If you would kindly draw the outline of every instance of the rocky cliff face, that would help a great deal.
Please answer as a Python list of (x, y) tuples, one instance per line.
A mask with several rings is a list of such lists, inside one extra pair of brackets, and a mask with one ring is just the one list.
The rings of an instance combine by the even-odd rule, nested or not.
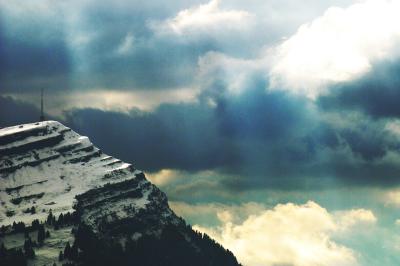
[(75, 255), (71, 257), (69, 263), (82, 265), (238, 265), (234, 255), (203, 234), (195, 232), (169, 208), (166, 195), (146, 179), (144, 174), (131, 165), (107, 155), (93, 145), (87, 137), (83, 137), (70, 129), (55, 121), (41, 122), (0, 129), (0, 225), (8, 225), (14, 222), (30, 223), (34, 219), (44, 220), (51, 208), (54, 215), (74, 211), (77, 218), (73, 227)]
[(166, 195), (153, 185), (146, 180), (144, 174), (140, 173), (134, 178), (112, 184), (108, 184), (100, 188), (90, 190), (76, 197), (77, 203), (74, 207), (77, 211), (81, 219), (82, 223), (89, 227), (91, 231), (96, 233), (99, 237), (104, 238), (118, 239), (125, 238), (126, 234), (134, 234), (138, 237), (143, 234), (157, 236), (160, 230), (169, 225), (173, 225), (177, 226), (184, 225), (184, 222), (175, 215), (169, 207)]

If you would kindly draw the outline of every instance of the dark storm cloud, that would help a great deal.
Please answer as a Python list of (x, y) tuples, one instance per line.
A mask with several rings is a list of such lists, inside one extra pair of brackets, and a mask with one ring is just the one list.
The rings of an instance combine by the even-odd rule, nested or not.
[[(155, 19), (163, 20), (175, 14), (179, 8), (177, 4), (165, 6), (153, 1), (145, 4), (138, 4), (121, 2), (110, 12), (109, 3), (105, 2), (101, 4), (86, 7), (83, 12), (88, 16), (81, 22), (84, 28), (84, 32), (95, 33), (92, 38), (84, 47), (81, 58), (88, 67), (81, 77), (86, 82), (85, 87), (102, 87), (122, 89), (167, 89), (187, 85), (192, 81), (196, 67), (198, 56), (214, 46), (210, 43), (201, 41), (197, 43), (181, 43), (176, 36), (160, 38), (154, 35), (153, 31), (148, 26), (148, 21)], [(118, 52), (120, 48), (129, 35), (132, 39), (131, 43), (122, 54)]]
[(200, 55), (212, 47), (212, 45), (203, 44), (186, 46), (172, 42), (158, 41), (153, 40), (149, 42), (138, 40), (131, 54), (123, 56), (102, 57), (94, 54), (89, 58), (94, 60), (91, 75), (97, 78), (96, 83), (90, 82), (92, 86), (97, 86), (101, 85), (109, 88), (130, 89), (167, 89), (188, 86), (192, 83), (195, 75), (197, 60)]
[[(34, 105), (5, 96), (0, 96), (0, 128), (18, 125), (18, 124), (31, 123), (39, 121), (40, 114), (40, 110)], [(49, 114), (45, 114), (45, 118), (48, 120), (61, 120)]]
[[(81, 4), (72, 1), (68, 4), (64, 3), (48, 2), (37, 4), (29, 3), (25, 6), (11, 3), (5, 4), (0, 13), (0, 78), (1, 84), (0, 91), (23, 91), (45, 87), (52, 89), (64, 89), (70, 86), (78, 88), (108, 87), (122, 89), (172, 87), (181, 86), (188, 83), (196, 66), (197, 56), (210, 47), (204, 43), (192, 47), (180, 45), (172, 39), (158, 40), (147, 26), (147, 20), (157, 18), (162, 19), (173, 14), (179, 10), (178, 3), (171, 5), (160, 5), (155, 1), (146, 4), (121, 1), (117, 1), (110, 11), (110, 3), (106, 1), (96, 1), (96, 4)], [(132, 34), (134, 42), (129, 53), (119, 55), (117, 51), (128, 34)]]
[[(1, 91), (29, 90), (44, 87), (51, 89), (63, 89), (71, 87), (82, 89), (100, 88), (113, 89), (166, 89), (187, 86), (193, 83), (198, 57), (210, 50), (224, 50), (224, 45), (236, 43), (231, 40), (240, 38), (226, 31), (217, 38), (205, 34), (192, 39), (172, 34), (159, 35), (149, 25), (153, 22), (161, 23), (174, 16), (183, 9), (199, 5), (202, 1), (178, 1), (164, 5), (155, 0), (144, 3), (117, 1), (110, 7), (110, 1), (101, 1), (82, 3), (72, 1), (68, 3), (58, 2), (44, 2), (44, 11), (40, 9), (36, 10), (32, 3), (25, 9), (17, 3), (3, 4), (5, 6), (0, 14), (0, 71)], [(228, 49), (237, 51), (244, 50), (239, 43)], [(121, 50), (128, 36), (132, 38), (131, 43)], [(248, 42), (247, 38), (241, 42)]]
[(400, 107), (398, 99), (400, 99), (400, 62), (390, 62), (386, 61), (376, 64), (373, 68), (370, 73), (356, 80), (337, 85), (332, 88), (332, 94), (319, 98), (319, 106), (325, 110), (341, 110), (345, 109), (350, 110), (357, 110), (365, 113), (375, 118), (398, 118), (400, 115)]
[(49, 20), (43, 19), (39, 22), (33, 19), (15, 18), (7, 18), (4, 13), (0, 13), (0, 92), (6, 90), (14, 90), (15, 91), (40, 88), (44, 86), (48, 86), (60, 88), (68, 88), (68, 75), (71, 69), (70, 59), (68, 50), (64, 41), (64, 32)]
[(198, 170), (217, 167), (229, 161), (235, 161), (235, 154), (229, 143), (225, 143), (217, 134), (215, 122), (212, 116), (212, 112), (204, 106), (176, 105), (166, 105), (160, 107), (153, 113), (143, 113), (139, 111), (134, 111), (130, 114), (126, 114), (89, 109), (76, 110), (68, 114), (67, 123), (80, 132), (91, 137), (92, 141), (109, 153), (133, 163), (137, 166), (148, 171), (155, 171), (164, 168), (175, 168), (191, 170)]
[(361, 129), (347, 129), (340, 131), (340, 136), (347, 142), (354, 154), (361, 156), (365, 160), (370, 160), (382, 158), (386, 153), (389, 147), (387, 147), (388, 143), (385, 141), (385, 137), (382, 132), (373, 128), (365, 127)]
[(0, 128), (2, 127), (13, 126), (19, 124), (25, 123), (29, 123), (37, 121), (40, 115), (40, 111), (34, 106), (23, 102), (13, 100), (12, 98), (6, 97), (0, 97)]
[(291, 129), (296, 127), (306, 119), (303, 115), (304, 109), (304, 103), (300, 100), (281, 93), (265, 93), (265, 84), (261, 83), (257, 88), (236, 96), (223, 96), (216, 99), (217, 104), (216, 115), (220, 127), (221, 133), (228, 137), (256, 139), (275, 140), (278, 138), (285, 138), (286, 134), (290, 134)]

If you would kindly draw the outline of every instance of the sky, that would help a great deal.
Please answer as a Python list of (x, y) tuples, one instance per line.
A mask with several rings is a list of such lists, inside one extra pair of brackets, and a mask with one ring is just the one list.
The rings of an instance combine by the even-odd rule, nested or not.
[(57, 120), (88, 137), (105, 152), (132, 164), (146, 173), (148, 178), (166, 192), (172, 208), (198, 230), (207, 233), (233, 252), (241, 263), (251, 266), (388, 265), (400, 265), (400, 235), (400, 104), (400, 0), (388, 0), (247, 0), (176, 1), (96, 0), (18, 0), (12, 1), (0, 0), (0, 127), (36, 121), (40, 113), (40, 89), (45, 89), (45, 116)]

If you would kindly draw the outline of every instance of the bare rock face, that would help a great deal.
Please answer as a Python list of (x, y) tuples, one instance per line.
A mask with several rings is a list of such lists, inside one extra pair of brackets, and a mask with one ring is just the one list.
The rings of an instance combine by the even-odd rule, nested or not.
[(78, 220), (74, 230), (74, 245), (76, 252), (72, 264), (82, 265), (239, 265), (233, 254), (225, 249), (207, 236), (192, 230), (182, 218), (177, 217), (169, 207), (166, 195), (146, 179), (144, 174), (133, 166), (105, 154), (91, 143), (88, 138), (80, 135), (56, 121), (46, 121), (0, 129), (0, 226), (22, 221), (28, 223), (35, 219), (44, 220), (50, 208), (54, 215), (74, 211)]
[(185, 225), (182, 219), (178, 218), (169, 207), (166, 195), (155, 186), (146, 180), (144, 174), (138, 174), (135, 178), (112, 184), (108, 184), (100, 188), (90, 190), (80, 195), (76, 195), (77, 203), (74, 207), (79, 215), (82, 223), (88, 227), (100, 237), (113, 239), (124, 238), (126, 233), (140, 235), (149, 235), (158, 236), (161, 229), (168, 225), (181, 226)]

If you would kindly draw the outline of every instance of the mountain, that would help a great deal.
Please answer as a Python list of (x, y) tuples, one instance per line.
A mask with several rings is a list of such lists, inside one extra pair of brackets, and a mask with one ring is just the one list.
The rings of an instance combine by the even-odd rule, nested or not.
[(0, 218), (1, 232), (0, 265), (17, 265), (16, 261), (23, 255), (26, 263), (32, 265), (54, 263), (63, 265), (239, 265), (234, 255), (206, 235), (196, 232), (170, 209), (166, 195), (147, 180), (143, 172), (129, 164), (105, 154), (91, 143), (89, 139), (78, 134), (69, 128), (56, 121), (46, 121), (0, 129)]

